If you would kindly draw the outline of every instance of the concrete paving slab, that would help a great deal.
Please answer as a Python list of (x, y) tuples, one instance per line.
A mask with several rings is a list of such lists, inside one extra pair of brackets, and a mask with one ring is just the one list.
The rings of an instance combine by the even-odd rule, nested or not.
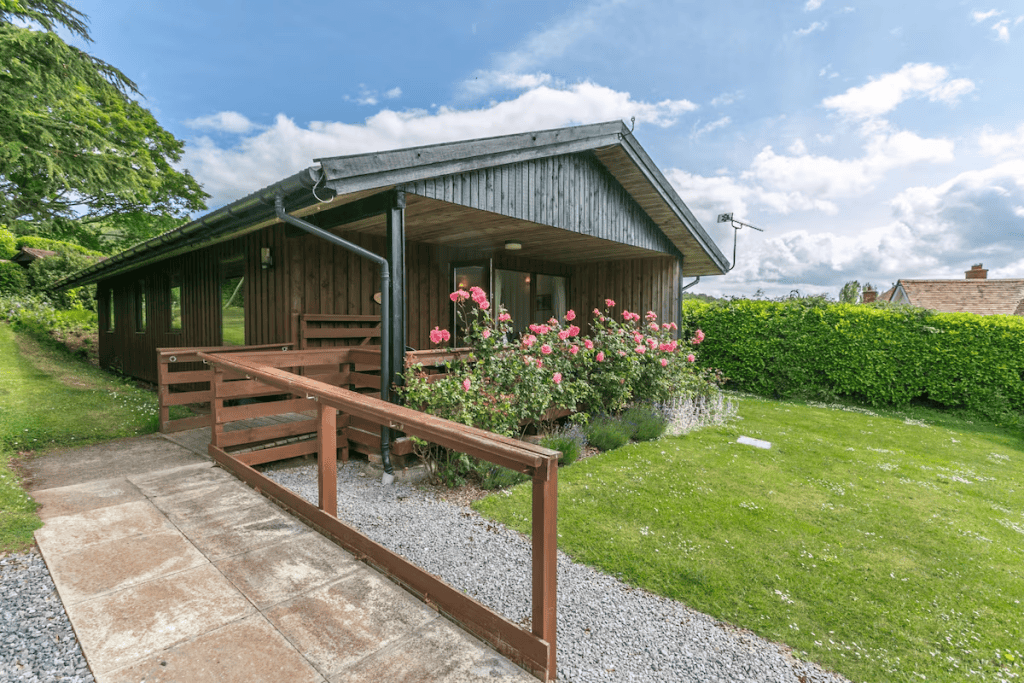
[(110, 441), (95, 445), (56, 451), (25, 461), (22, 466), (28, 488), (32, 491), (78, 484), (88, 481), (121, 477), (202, 462), (210, 459), (182, 447), (170, 443), (157, 434)]
[(537, 680), (494, 651), (469, 636), (445, 619), (438, 618), (384, 648), (379, 650), (339, 673), (328, 677), (329, 683), (364, 683), (368, 681), (386, 681), (390, 683), (492, 683), (496, 681), (527, 683)]
[(153, 580), (93, 599), (65, 606), (85, 655), (95, 675), (109, 672), (253, 613), (253, 606), (210, 564), (205, 565)]
[(307, 592), (353, 572), (361, 566), (352, 555), (318, 533), (311, 531), (279, 543), (251, 551), (217, 562), (216, 566), (260, 610)]
[(362, 565), (342, 579), (266, 610), (264, 615), (326, 676), (339, 674), (346, 668), (411, 631), (439, 617), (436, 612), (376, 572)]
[(41, 506), (37, 511), (41, 519), (45, 520), (55, 517), (63, 516), (103, 507), (107, 507), (133, 501), (144, 500), (145, 496), (138, 488), (123, 478), (114, 478), (93, 481), (75, 485), (34, 491), (32, 496)]
[(322, 683), (324, 679), (261, 614), (255, 614), (171, 648), (149, 656), (137, 663), (97, 677), (97, 683), (233, 683)]
[(178, 529), (211, 561), (216, 561), (285, 540), (290, 537), (308, 532), (309, 528), (261, 498), (256, 498), (243, 505), (224, 510), (212, 515), (197, 516), (177, 523)]
[(157, 533), (116, 539), (59, 555), (47, 551), (46, 562), (54, 581), (60, 585), (60, 595), (65, 604), (71, 604), (207, 563), (207, 559), (176, 529)]
[(44, 552), (44, 556), (65, 554), (91, 545), (143, 534), (150, 534), (174, 529), (165, 516), (147, 500), (139, 500), (48, 519), (43, 527), (35, 532), (37, 543)]
[(265, 499), (254, 497), (252, 489), (223, 470), (215, 470), (221, 472), (214, 481), (202, 477), (192, 478), (182, 477), (182, 485), (193, 484), (193, 486), (169, 495), (150, 498), (152, 502), (176, 525), (192, 525), (205, 522), (237, 508), (250, 506)]
[(218, 485), (229, 481), (233, 482), (237, 481), (230, 473), (214, 465), (213, 461), (184, 466), (171, 469), (129, 476), (129, 480), (151, 499), (185, 492), (208, 485)]

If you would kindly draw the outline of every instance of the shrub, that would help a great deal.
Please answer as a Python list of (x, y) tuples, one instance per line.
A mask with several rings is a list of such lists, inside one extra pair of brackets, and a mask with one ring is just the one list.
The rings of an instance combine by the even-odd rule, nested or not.
[(15, 236), (4, 226), (0, 225), (0, 260), (10, 260), (15, 254), (17, 249)]
[(1024, 407), (1024, 355), (1021, 344), (1024, 337), (1024, 318), (1017, 316), (983, 316), (966, 313), (942, 313), (903, 306), (834, 304), (818, 299), (792, 299), (783, 301), (736, 300), (712, 303), (689, 301), (683, 303), (683, 322), (698, 323), (708, 332), (708, 340), (702, 348), (702, 364), (722, 370), (734, 388), (766, 396), (815, 398), (830, 395), (843, 396), (877, 406), (904, 407), (914, 401), (928, 400), (946, 407), (960, 407), (1001, 420), (1018, 418)]
[(29, 280), (24, 268), (17, 264), (12, 262), (2, 262), (0, 265), (0, 295), (16, 296), (26, 294), (29, 288)]
[(94, 263), (95, 259), (73, 251), (55, 255), (51, 257), (34, 261), (28, 268), (28, 277), (30, 288), (35, 292), (41, 294), (46, 293), (59, 308), (87, 308), (95, 311), (95, 285), (66, 289), (59, 292), (52, 292), (51, 287), (65, 277)]
[(587, 439), (589, 444), (601, 451), (615, 450), (629, 442), (631, 429), (616, 418), (608, 416), (599, 416), (592, 419), (585, 428)]
[(17, 238), (16, 243), (16, 249), (20, 249), (26, 247), (54, 251), (60, 253), (74, 253), (86, 256), (92, 257), (90, 263), (95, 261), (98, 258), (104, 258), (106, 255), (101, 252), (86, 248), (76, 244), (52, 239), (30, 235), (26, 235)]
[(559, 464), (567, 466), (576, 461), (587, 443), (587, 437), (583, 429), (577, 425), (572, 425), (541, 439), (540, 445), (561, 452)]
[(482, 472), (480, 479), (480, 487), (485, 490), (493, 490), (507, 488), (529, 480), (529, 477), (525, 474), (496, 465), (490, 464), (491, 465)]
[(638, 404), (631, 407), (622, 414), (621, 419), (622, 424), (630, 430), (630, 438), (640, 441), (648, 441), (660, 438), (666, 429), (668, 421), (661, 411), (649, 404)]

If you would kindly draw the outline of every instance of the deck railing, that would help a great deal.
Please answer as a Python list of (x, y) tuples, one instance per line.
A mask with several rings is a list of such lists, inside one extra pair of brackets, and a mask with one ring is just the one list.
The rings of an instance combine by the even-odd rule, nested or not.
[[(268, 478), (215, 442), (208, 447), (212, 458), (258, 490), (272, 498), (323, 531), (361, 559), (380, 569), (446, 616), (454, 620), (542, 680), (549, 681), (556, 678), (556, 613), (557, 465), (558, 452), (429, 415), (284, 370), (297, 364), (286, 360), (308, 351), (276, 354), (230, 354), (198, 353), (215, 371), (213, 407), (214, 424), (222, 423), (225, 400), (233, 396), (231, 385), (246, 382), (262, 383), (264, 390), (298, 396), (316, 408), (319, 497), (316, 506)], [(533, 484), (532, 523), (532, 631), (527, 631), (337, 519), (337, 438), (339, 421), (360, 419), (431, 442), (531, 476)], [(364, 352), (350, 347), (347, 352)]]

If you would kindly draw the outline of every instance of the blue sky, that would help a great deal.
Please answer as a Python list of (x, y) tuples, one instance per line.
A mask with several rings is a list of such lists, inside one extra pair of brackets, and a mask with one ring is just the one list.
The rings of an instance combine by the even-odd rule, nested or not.
[(118, 66), (139, 84), (145, 102), (163, 126), (187, 142), (185, 164), (211, 194), (212, 209), (309, 165), (313, 158), (617, 119), (637, 118), (636, 136), (724, 252), (731, 255), (732, 231), (714, 223), (717, 213), (729, 211), (766, 232), (740, 231), (738, 266), (726, 276), (705, 279), (695, 290), (720, 295), (836, 293), (852, 278), (886, 288), (898, 278), (959, 277), (974, 263), (985, 263), (991, 277), (1024, 277), (1024, 34), (1024, 5), (1006, 0), (947, 2), (744, 1), (715, 3), (612, 0), (589, 2), (302, 3), (242, 2), (167, 3), (150, 0), (83, 0), (74, 4), (91, 18), (92, 53)]

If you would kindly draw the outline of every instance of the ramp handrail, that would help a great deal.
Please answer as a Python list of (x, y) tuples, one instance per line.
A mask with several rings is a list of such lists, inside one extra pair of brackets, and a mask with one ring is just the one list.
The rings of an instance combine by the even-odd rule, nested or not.
[[(249, 484), (274, 499), (325, 532), (364, 561), (379, 568), (429, 604), (482, 639), (545, 682), (556, 679), (557, 501), (558, 452), (447, 420), (262, 364), (253, 356), (234, 356), (199, 352), (198, 356), (208, 363), (218, 375), (228, 374), (258, 381), (287, 393), (315, 400), (318, 413), (318, 460), (319, 506), (315, 506), (233, 457), (214, 442), (209, 447), (210, 456)], [(337, 415), (339, 411), (531, 476), (533, 484), (532, 521), (532, 631), (527, 631), (446, 584), (445, 582), (337, 520), (336, 465)], [(225, 400), (215, 395), (212, 404), (215, 422)], [(214, 392), (225, 383), (214, 381)]]

